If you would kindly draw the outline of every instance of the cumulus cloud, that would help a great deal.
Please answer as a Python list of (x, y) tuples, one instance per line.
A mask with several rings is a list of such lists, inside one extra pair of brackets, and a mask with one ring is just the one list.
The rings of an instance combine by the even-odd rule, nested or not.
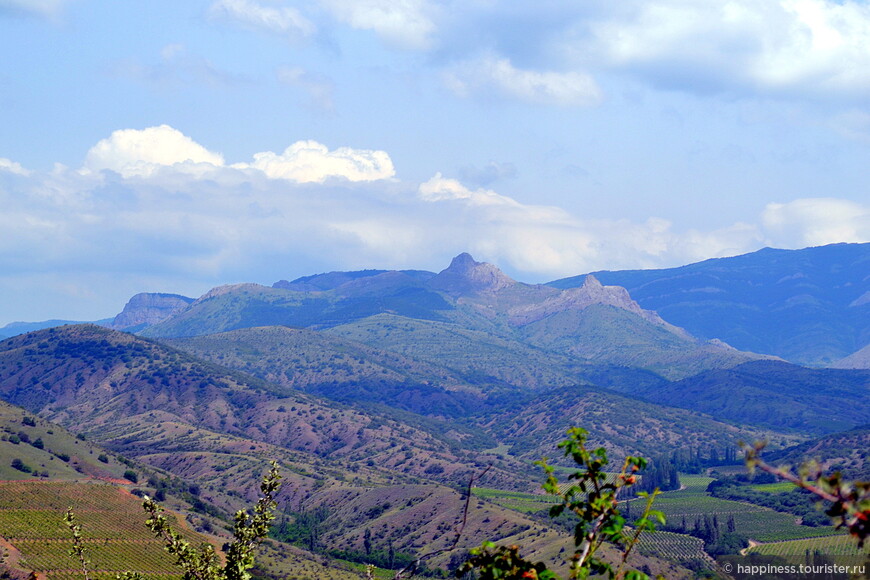
[(287, 179), (302, 183), (316, 182), (321, 183), (332, 177), (337, 177), (352, 181), (373, 181), (391, 177), (396, 173), (389, 155), (383, 151), (353, 149), (344, 147), (331, 151), (324, 145), (311, 140), (295, 142), (282, 153), (264, 152), (255, 154), (253, 164), (237, 164), (232, 167), (244, 169), (251, 167), (259, 170), (269, 177), (275, 179)]
[(870, 242), (870, 206), (842, 199), (826, 198), (796, 199), (787, 203), (772, 203), (767, 205), (762, 216), (764, 228), (771, 245), (782, 247), (816, 246), (839, 242)]
[(602, 98), (601, 90), (593, 78), (587, 74), (575, 71), (564, 72), (525, 70), (516, 68), (509, 59), (497, 57), (490, 54), (477, 59), (469, 60), (455, 65), (445, 72), (445, 83), (456, 94), (463, 97), (474, 95), (495, 93), (501, 96), (535, 104), (566, 106), (588, 106), (597, 104)]
[(201, 163), (217, 166), (223, 165), (223, 158), (220, 154), (209, 151), (179, 131), (167, 125), (163, 125), (142, 130), (129, 129), (114, 131), (111, 136), (98, 142), (87, 154), (83, 169), (96, 172), (107, 169), (118, 173), (125, 177), (141, 176), (146, 177), (154, 173), (156, 169), (162, 166), (179, 166), (179, 170)]
[(735, 0), (727, 2), (711, 2), (704, 0), (660, 0), (653, 2), (631, 0), (599, 9), (599, 14), (590, 20), (576, 23), (573, 33), (564, 36), (561, 48), (574, 62), (585, 63), (599, 59), (599, 65), (637, 71), (655, 83), (692, 90), (748, 90), (774, 94), (798, 93), (819, 96), (866, 96), (870, 90), (870, 54), (866, 49), (870, 39), (870, 4), (850, 0)]
[(493, 205), (520, 206), (516, 201), (508, 197), (500, 195), (493, 191), (484, 189), (470, 190), (457, 180), (445, 178), (439, 172), (429, 180), (421, 184), (418, 189), (419, 195), (423, 200), (432, 202), (450, 200), (463, 200), (472, 205)]
[(26, 176), (30, 174), (30, 171), (24, 168), (20, 163), (10, 160), (6, 158), (0, 158), (0, 172), (6, 172), (17, 175)]
[[(343, 147), (330, 151), (328, 147), (315, 141), (297, 141), (280, 154), (269, 151), (254, 153), (252, 163), (242, 162), (226, 166), (222, 155), (207, 149), (173, 127), (162, 125), (141, 130), (126, 129), (113, 132), (111, 136), (98, 142), (87, 154), (82, 170), (85, 174), (111, 170), (126, 178), (148, 178), (159, 174), (164, 179), (171, 179), (173, 175), (204, 176), (213, 179), (217, 177), (217, 171), (223, 169), (221, 176), (225, 183), (245, 182), (252, 171), (273, 179), (289, 180), (301, 183), (322, 183), (332, 177), (353, 182), (387, 179), (396, 174), (392, 162), (387, 152)], [(226, 172), (233, 170), (243, 174), (233, 177)]]
[(208, 17), (217, 20), (224, 20), (235, 23), (247, 28), (285, 36), (292, 40), (299, 40), (312, 36), (316, 31), (315, 25), (301, 14), (297, 9), (285, 6), (281, 7), (274, 7), (264, 6), (252, 0), (217, 0), (208, 8)]
[(390, 45), (405, 49), (420, 50), (431, 48), (434, 43), (433, 36), (437, 28), (435, 22), (436, 9), (425, 0), (321, 0), (322, 4), (338, 19), (357, 29), (372, 30), (382, 39)]

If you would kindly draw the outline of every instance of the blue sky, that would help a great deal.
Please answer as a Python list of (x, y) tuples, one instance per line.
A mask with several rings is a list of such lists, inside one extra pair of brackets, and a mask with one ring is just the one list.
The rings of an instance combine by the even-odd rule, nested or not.
[(162, 291), (197, 296), (218, 284), (246, 281), (265, 283), (333, 269), (414, 268), (441, 270), (461, 250), (498, 265), (517, 279), (534, 283), (593, 270), (671, 266), (759, 249), (870, 241), (870, 3), (853, 1), (799, 0), (666, 0), (501, 2), (496, 0), (215, 0), (135, 3), (86, 0), (0, 0), (0, 323), (53, 318), (94, 319), (111, 316), (137, 291)]

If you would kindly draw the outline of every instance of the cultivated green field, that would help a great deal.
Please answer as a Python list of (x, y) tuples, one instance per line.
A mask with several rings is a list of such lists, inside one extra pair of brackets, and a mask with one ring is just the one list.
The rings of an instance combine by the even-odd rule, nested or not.
[[(553, 505), (561, 502), (560, 497), (544, 494), (533, 494), (501, 490), (493, 488), (476, 487), (472, 490), (475, 496), (491, 500), (498, 505), (524, 513), (533, 513), (547, 510)], [(570, 473), (574, 473), (576, 469), (555, 466), (556, 474), (561, 480), (558, 486), (559, 492), (563, 493), (575, 483), (567, 478)], [(605, 482), (612, 483), (616, 478), (618, 473), (608, 473)]]
[(768, 493), (776, 493), (787, 492), (795, 488), (792, 483), (786, 482), (778, 482), (776, 483), (763, 484), (749, 485), (750, 489), (757, 491)]
[(554, 496), (539, 494), (532, 494), (500, 490), (492, 488), (485, 488), (477, 487), (472, 490), (474, 495), (481, 498), (487, 499), (498, 505), (524, 513), (533, 513), (547, 510), (554, 504), (560, 503), (560, 499)]
[(733, 516), (737, 532), (741, 533), (758, 542), (773, 542), (833, 535), (837, 533), (832, 526), (812, 527), (799, 525), (794, 516), (747, 503), (721, 499), (708, 496), (705, 491), (712, 478), (704, 476), (684, 475), (680, 479), (685, 489), (677, 491), (665, 492), (655, 500), (654, 508), (663, 511), (670, 525), (680, 525), (684, 520), (688, 527), (692, 527), (697, 519), (715, 515), (720, 525), (725, 526), (728, 519)]
[(802, 556), (809, 552), (820, 552), (826, 555), (835, 556), (859, 556), (863, 554), (870, 555), (870, 544), (865, 545), (864, 550), (859, 550), (854, 539), (846, 534), (838, 534), (838, 535), (816, 538), (795, 540), (762, 544), (748, 548), (747, 553), (778, 556)]
[[(108, 484), (88, 484), (63, 482), (19, 481), (15, 482), (0, 482), (0, 533), (18, 552), (17, 568), (45, 573), (50, 580), (82, 577), (78, 561), (70, 557), (71, 533), (62, 520), (68, 506), (73, 507), (82, 530), (83, 542), (94, 578), (113, 577), (115, 573), (127, 570), (137, 571), (151, 578), (179, 578), (172, 558), (163, 548), (162, 542), (154, 538), (144, 525), (146, 515), (141, 507), (141, 500), (122, 489)], [(168, 518), (176, 529), (193, 542), (200, 543), (206, 539), (178, 525), (175, 517), (168, 513)]]
[(704, 551), (704, 542), (700, 539), (687, 535), (662, 531), (656, 531), (652, 533), (643, 532), (638, 541), (637, 547), (642, 553), (663, 558), (672, 561), (702, 560), (709, 558)]

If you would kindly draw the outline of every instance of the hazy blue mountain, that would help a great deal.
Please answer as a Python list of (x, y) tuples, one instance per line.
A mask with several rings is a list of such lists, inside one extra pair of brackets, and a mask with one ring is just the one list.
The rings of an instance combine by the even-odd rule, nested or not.
[(86, 322), (78, 321), (54, 319), (36, 322), (16, 322), (10, 323), (0, 328), (0, 340), (38, 330), (66, 325), (71, 325), (89, 323), (105, 326), (110, 325), (113, 319), (109, 318), (96, 321), (90, 321)]
[[(701, 338), (723, 340), (737, 349), (778, 356), (797, 363), (823, 366), (851, 354), (870, 343), (870, 243), (858, 244), (839, 244), (795, 250), (766, 249), (736, 257), (713, 259), (677, 268), (654, 270), (601, 271), (593, 275), (603, 283), (625, 287), (633, 298), (645, 309), (656, 311), (665, 320)], [(555, 288), (571, 288), (582, 285), (586, 276), (576, 276), (548, 283)]]
[(655, 403), (698, 411), (722, 420), (779, 429), (790, 429), (808, 434), (822, 434), (849, 429), (865, 423), (870, 415), (870, 370), (812, 369), (780, 361), (754, 361), (728, 369), (709, 370), (676, 382), (644, 385), (630, 390), (619, 386), (613, 387)]

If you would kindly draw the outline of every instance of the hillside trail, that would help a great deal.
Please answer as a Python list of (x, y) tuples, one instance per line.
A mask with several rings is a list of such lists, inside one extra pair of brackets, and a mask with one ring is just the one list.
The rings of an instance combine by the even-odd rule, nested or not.
[(0, 535), (0, 550), (6, 555), (0, 562), (12, 568), (15, 568), (21, 558), (21, 554), (15, 547)]
[(752, 539), (748, 539), (748, 545), (747, 547), (740, 550), (739, 553), (742, 556), (746, 556), (748, 550), (754, 547), (761, 545), (763, 543)]

